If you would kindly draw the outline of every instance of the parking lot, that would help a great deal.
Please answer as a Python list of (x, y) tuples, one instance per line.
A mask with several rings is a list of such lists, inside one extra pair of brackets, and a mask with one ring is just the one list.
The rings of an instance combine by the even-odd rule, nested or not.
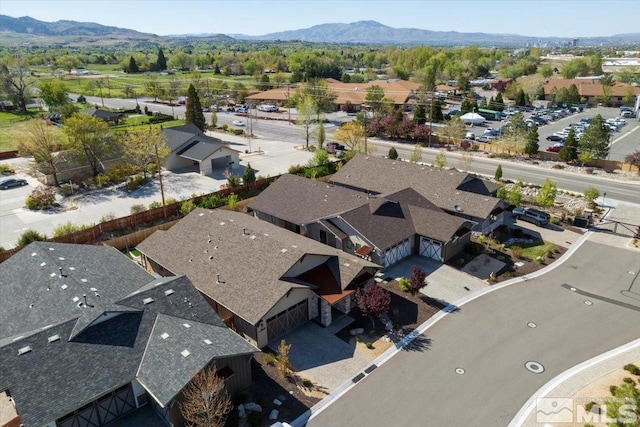
[[(553, 146), (558, 141), (549, 141), (545, 138), (561, 130), (570, 124), (579, 122), (583, 118), (592, 118), (599, 114), (606, 120), (607, 119), (621, 116), (619, 108), (597, 107), (595, 108), (588, 108), (579, 113), (571, 114), (567, 116), (538, 127), (540, 151), (546, 151), (548, 147)], [(608, 160), (623, 161), (626, 155), (640, 149), (640, 131), (637, 130), (640, 126), (637, 118), (625, 118), (626, 124), (613, 133), (610, 138), (611, 147)], [(488, 121), (483, 125), (466, 126), (468, 132), (473, 132), (477, 137), (481, 135), (487, 127), (498, 129), (506, 124), (506, 119), (500, 122)], [(526, 119), (531, 116), (531, 112), (522, 113)]]

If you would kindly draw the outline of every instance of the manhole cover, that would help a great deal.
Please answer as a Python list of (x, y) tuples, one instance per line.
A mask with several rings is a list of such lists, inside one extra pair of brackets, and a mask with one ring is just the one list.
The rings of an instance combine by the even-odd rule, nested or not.
[(584, 303), (585, 305), (589, 306), (593, 305), (593, 302), (589, 300), (585, 300)]
[(541, 364), (537, 362), (533, 361), (529, 361), (525, 363), (525, 368), (531, 372), (537, 374), (544, 372), (544, 366)]
[(532, 328), (536, 328), (537, 326), (536, 324), (532, 322), (528, 322), (527, 325), (528, 327)]
[(465, 370), (462, 368), (456, 368), (455, 371), (457, 374), (461, 375), (465, 374)]

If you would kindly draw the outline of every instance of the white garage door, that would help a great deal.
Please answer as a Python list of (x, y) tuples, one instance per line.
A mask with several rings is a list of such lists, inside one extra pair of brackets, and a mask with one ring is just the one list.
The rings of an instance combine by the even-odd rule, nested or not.
[(411, 255), (411, 239), (407, 239), (385, 251), (384, 266), (387, 267)]
[(421, 237), (420, 242), (420, 255), (437, 260), (441, 260), (442, 254), (442, 243), (425, 237)]

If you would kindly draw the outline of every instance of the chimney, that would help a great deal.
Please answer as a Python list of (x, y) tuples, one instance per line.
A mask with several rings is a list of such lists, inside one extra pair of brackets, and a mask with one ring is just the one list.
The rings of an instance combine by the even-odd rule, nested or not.
[(216, 284), (220, 284), (220, 275), (218, 274), (216, 274)]
[(62, 267), (59, 267), (59, 277), (67, 277), (67, 275), (63, 273), (63, 271)]
[(87, 295), (85, 294), (83, 294), (84, 302), (84, 304), (88, 306), (87, 299)]
[(246, 227), (242, 227), (242, 234), (245, 235), (246, 235)]

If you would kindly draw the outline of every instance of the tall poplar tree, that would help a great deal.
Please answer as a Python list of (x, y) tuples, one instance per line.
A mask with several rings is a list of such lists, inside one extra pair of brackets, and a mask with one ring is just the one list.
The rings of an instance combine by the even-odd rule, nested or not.
[(204, 131), (207, 125), (206, 120), (204, 115), (199, 97), (195, 88), (192, 83), (190, 84), (187, 93), (187, 97), (185, 117), (185, 124), (188, 124), (192, 123), (197, 126), (200, 130)]

